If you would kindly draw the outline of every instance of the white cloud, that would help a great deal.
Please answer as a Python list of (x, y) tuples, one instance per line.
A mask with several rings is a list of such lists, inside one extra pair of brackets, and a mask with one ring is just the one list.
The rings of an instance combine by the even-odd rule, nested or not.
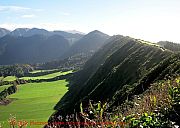
[(60, 14), (64, 16), (69, 16), (70, 14), (71, 13), (63, 12)]
[(40, 12), (45, 10), (42, 9), (35, 9), (27, 7), (17, 6), (0, 6), (0, 12), (18, 12), (31, 11)]
[(0, 6), (0, 10), (1, 12), (4, 11), (21, 11), (30, 10), (31, 8), (24, 7), (18, 6)]
[(23, 15), (20, 17), (25, 18), (32, 18), (37, 17), (33, 14), (26, 14), (28, 15)]
[(44, 9), (34, 9), (34, 11), (40, 12), (44, 11)]

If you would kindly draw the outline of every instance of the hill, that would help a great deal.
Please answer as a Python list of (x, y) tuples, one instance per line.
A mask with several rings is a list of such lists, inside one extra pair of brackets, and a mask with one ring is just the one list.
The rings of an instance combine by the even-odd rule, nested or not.
[(74, 33), (62, 31), (53, 31), (52, 34), (60, 35), (67, 39), (69, 42), (71, 46), (73, 44), (84, 36), (84, 34), (80, 33)]
[(6, 29), (2, 28), (0, 28), (0, 38), (8, 34), (9, 32), (10, 34), (10, 31)]
[(55, 109), (58, 109), (62, 107), (70, 109), (69, 106), (75, 105), (79, 101), (86, 97), (86, 98), (91, 99), (95, 101), (103, 101), (108, 99), (112, 99), (116, 92), (121, 90), (123, 86), (128, 85), (132, 86), (136, 83), (143, 77), (150, 72), (151, 69), (156, 66), (162, 61), (166, 58), (172, 53), (166, 50), (164, 51), (159, 47), (142, 43), (139, 41), (129, 37), (115, 36), (110, 39), (108, 43), (103, 47), (87, 62), (82, 70), (76, 73), (73, 78), (73, 81), (68, 93), (64, 97), (59, 104), (56, 105)]
[[(103, 104), (106, 104), (106, 112), (110, 112), (112, 116), (118, 114), (113, 112), (121, 109), (115, 110), (123, 105), (128, 99), (130, 105), (131, 99), (142, 94), (154, 83), (160, 80), (169, 79), (172, 77), (177, 77), (180, 73), (180, 57), (179, 53), (175, 53), (169, 50), (167, 50), (158, 45), (149, 43), (151, 42), (145, 43), (138, 39), (118, 35), (111, 37), (108, 41), (108, 43), (101, 48), (87, 61), (82, 70), (74, 73), (70, 80), (69, 90), (59, 102), (55, 105), (56, 112), (50, 117), (49, 122), (53, 120), (59, 121), (58, 119), (53, 117), (61, 116), (65, 116), (68, 114), (75, 114), (79, 112), (82, 114), (88, 112), (90, 108), (96, 115), (96, 109), (99, 112), (101, 118), (104, 110)], [(86, 115), (81, 115), (78, 117), (86, 120)], [(99, 102), (103, 103), (98, 107)], [(93, 110), (93, 105), (96, 107)], [(100, 119), (98, 117), (97, 121)], [(92, 117), (90, 117), (87, 120), (88, 120)]]
[(65, 57), (71, 56), (76, 54), (85, 53), (94, 52), (96, 51), (106, 43), (105, 41), (110, 37), (108, 35), (96, 30), (94, 31), (93, 31), (84, 36), (78, 41), (74, 43), (71, 47), (63, 56), (63, 57), (67, 58)]
[(63, 37), (59, 35), (46, 36), (42, 35), (35, 35), (27, 37), (18, 37), (7, 35), (0, 39), (0, 57), (1, 61), (0, 64), (2, 65), (6, 64), (25, 63), (31, 63), (44, 62), (51, 61), (60, 57), (70, 46), (67, 40)]

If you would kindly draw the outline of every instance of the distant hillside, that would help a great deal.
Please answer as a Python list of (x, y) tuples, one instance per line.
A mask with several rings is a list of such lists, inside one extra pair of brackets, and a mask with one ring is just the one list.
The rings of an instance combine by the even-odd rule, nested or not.
[(71, 56), (75, 54), (84, 53), (90, 52), (94, 52), (96, 51), (106, 43), (105, 41), (110, 37), (108, 35), (96, 30), (94, 31), (93, 31), (82, 37), (79, 41), (75, 42), (72, 46), (63, 56), (63, 57), (67, 58), (65, 57)]
[(4, 36), (9, 33), (10, 33), (10, 31), (6, 29), (2, 28), (0, 28), (0, 38)]
[(167, 49), (172, 51), (176, 52), (180, 51), (180, 44), (167, 41), (160, 41), (156, 44), (158, 44)]
[[(76, 63), (79, 65), (74, 67), (80, 67), (81, 67), (84, 62), (96, 51), (106, 43), (106, 41), (109, 37), (108, 35), (96, 30), (91, 32), (86, 35), (84, 35), (77, 33), (70, 33), (63, 31), (48, 31), (44, 29), (34, 28), (31, 29), (27, 28), (18, 28), (13, 31), (9, 33), (5, 36), (1, 38), (0, 39), (0, 59), (3, 59), (0, 63), (2, 65), (20, 63), (41, 63), (59, 60), (66, 59), (70, 57), (74, 58), (73, 62), (76, 62), (78, 58), (79, 59), (83, 61)], [(86, 60), (82, 60), (83, 57)]]
[(68, 50), (70, 46), (69, 45), (68, 40), (67, 40), (63, 37), (59, 35), (46, 36), (42, 35), (35, 35), (27, 37), (18, 37), (7, 35), (0, 39), (0, 64), (6, 64), (25, 63), (30, 63), (45, 62), (54, 60), (60, 57), (64, 52)]
[(27, 28), (18, 28), (13, 31), (9, 33), (9, 35), (17, 37), (21, 36), (22, 37), (27, 37), (35, 35), (40, 35), (47, 36), (58, 35), (62, 36), (69, 41), (70, 46), (71, 45), (75, 42), (79, 40), (79, 39), (85, 35), (78, 33), (73, 33), (62, 31), (48, 31), (44, 29), (34, 28), (31, 29)]
[(21, 36), (25, 36), (23, 35), (26, 34), (29, 29), (30, 28), (18, 28), (13, 31), (9, 33), (9, 35), (17, 37)]
[(74, 34), (81, 34), (85, 35), (85, 33), (75, 30), (70, 30), (66, 31), (66, 32)]
[(77, 33), (73, 33), (62, 31), (53, 31), (52, 34), (64, 36), (62, 37), (65, 37), (69, 42), (71, 46), (73, 44), (84, 36), (84, 34)]

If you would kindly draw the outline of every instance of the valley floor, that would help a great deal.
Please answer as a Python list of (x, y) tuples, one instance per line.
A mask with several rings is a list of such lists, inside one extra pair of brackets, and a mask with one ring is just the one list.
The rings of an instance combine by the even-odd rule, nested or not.
[[(34, 125), (30, 126), (30, 122), (47, 122), (47, 121), (50, 116), (54, 111), (53, 108), (63, 95), (67, 92), (68, 88), (66, 85), (69, 83), (64, 79), (65, 80), (60, 80), (49, 82), (33, 83), (29, 83), (17, 86), (18, 89), (16, 93), (13, 94), (8, 96), (8, 99), (12, 99), (11, 103), (7, 105), (0, 105), (0, 123), (3, 128), (5, 127), (9, 127), (9, 124), (8, 119), (16, 117), (15, 118), (18, 123), (19, 122), (23, 121), (28, 123), (29, 126), (34, 128), (38, 128), (44, 126), (42, 125)], [(49, 74), (49, 76), (53, 77), (53, 75), (61, 75), (69, 73), (70, 72), (65, 72), (63, 73)], [(1, 90), (10, 85), (6, 85), (4, 86), (0, 86), (0, 90)], [(42, 77), (43, 79), (43, 76), (39, 76)]]

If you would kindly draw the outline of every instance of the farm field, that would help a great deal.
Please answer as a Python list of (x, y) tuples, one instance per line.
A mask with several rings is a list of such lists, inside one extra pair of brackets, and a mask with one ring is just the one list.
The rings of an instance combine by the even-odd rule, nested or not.
[(50, 70), (35, 70), (29, 73), (35, 74), (36, 73), (43, 72), (47, 72), (57, 70), (59, 69), (52, 69)]
[(14, 76), (8, 76), (4, 78), (3, 81), (10, 81), (8, 82), (16, 80), (16, 77)]
[[(8, 98), (12, 99), (11, 103), (7, 105), (0, 105), (0, 122), (3, 128), (9, 127), (9, 124), (7, 120), (9, 119), (11, 115), (15, 116), (17, 121), (23, 120), (28, 122), (30, 124), (31, 121), (38, 122), (38, 121), (43, 122), (47, 122), (47, 121), (50, 116), (54, 111), (53, 108), (63, 95), (68, 91), (68, 87), (66, 86), (68, 83), (65, 79), (63, 80), (59, 80), (51, 82), (33, 83), (29, 83), (21, 85), (18, 85), (18, 91), (15, 93), (9, 96)], [(62, 75), (67, 74), (72, 72), (73, 71), (70, 71), (66, 72), (59, 72), (55, 74), (54, 73), (46, 75), (37, 77), (42, 79), (44, 78), (48, 79), (49, 78), (54, 77), (57, 75)], [(43, 126), (44, 125), (32, 125), (29, 127), (35, 128), (39, 128)], [(2, 90), (11, 85), (0, 86), (0, 90)]]
[(48, 79), (53, 78), (57, 76), (64, 75), (71, 73), (73, 72), (71, 71), (67, 71), (65, 72), (58, 72), (46, 75), (34, 77), (21, 77), (20, 79), (28, 80), (29, 79), (35, 80), (38, 79)]

